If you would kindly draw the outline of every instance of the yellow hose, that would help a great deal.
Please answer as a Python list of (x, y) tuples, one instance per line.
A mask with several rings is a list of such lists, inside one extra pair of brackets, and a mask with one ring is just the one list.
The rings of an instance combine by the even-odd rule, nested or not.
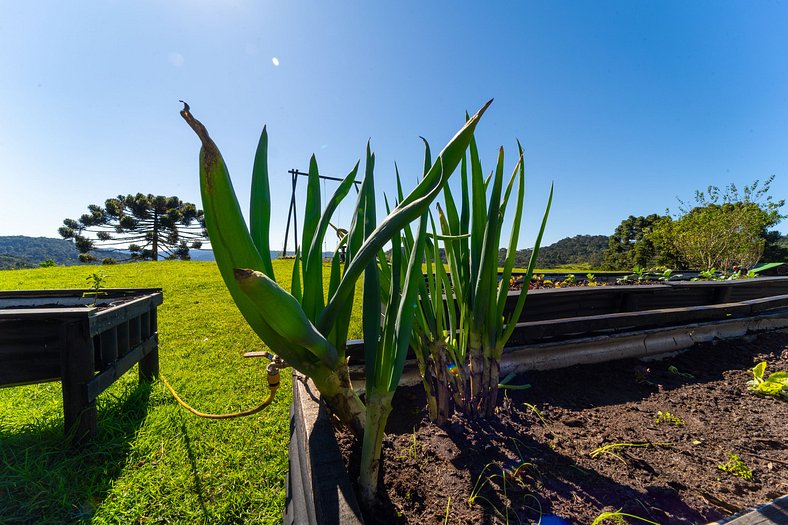
[(159, 376), (162, 381), (172, 394), (176, 401), (183, 407), (193, 414), (199, 417), (213, 419), (227, 419), (246, 416), (254, 414), (260, 411), (269, 405), (273, 400), (280, 383), (279, 368), (273, 367), (269, 364), (268, 373), (268, 379), (269, 395), (261, 404), (251, 409), (235, 413), (219, 414), (212, 414), (200, 412), (189, 405), (179, 396), (163, 375)]

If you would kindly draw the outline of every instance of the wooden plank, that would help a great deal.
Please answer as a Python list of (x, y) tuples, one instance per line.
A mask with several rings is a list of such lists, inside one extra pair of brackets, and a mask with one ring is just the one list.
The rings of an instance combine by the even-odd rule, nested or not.
[(139, 380), (143, 382), (151, 381), (159, 375), (159, 362), (158, 339), (158, 332), (157, 311), (155, 307), (148, 315), (147, 331), (150, 339), (155, 339), (156, 343), (156, 347), (141, 359), (139, 363), (139, 368), (138, 372)]
[(113, 327), (103, 332), (99, 335), (99, 360), (101, 365), (101, 369), (105, 369), (113, 364), (117, 360), (118, 354), (117, 328)]
[(86, 398), (90, 401), (94, 401), (98, 395), (109, 387), (120, 377), (142, 359), (146, 356), (157, 350), (158, 344), (158, 340), (157, 336), (153, 336), (133, 348), (124, 356), (119, 358), (114, 364), (106, 370), (92, 377), (86, 384)]
[(751, 314), (751, 305), (736, 303), (727, 303), (729, 304), (679, 308), (663, 309), (592, 316), (582, 316), (566, 319), (557, 319), (532, 322), (518, 323), (508, 344), (517, 345), (541, 339), (565, 336), (639, 329), (655, 326), (676, 326), (674, 325), (746, 316)]
[(142, 342), (141, 333), (141, 329), (140, 316), (129, 319), (128, 323), (129, 329), (129, 341), (130, 349)]
[(10, 319), (17, 320), (30, 320), (51, 319), (56, 316), (65, 319), (73, 319), (86, 318), (96, 309), (83, 306), (79, 307), (35, 308), (18, 308), (20, 309), (9, 308), (0, 310), (0, 320)]
[(783, 525), (788, 524), (788, 494), (771, 502), (746, 511), (711, 525), (719, 525), (723, 524), (728, 525)]
[[(87, 292), (92, 292), (92, 289), (56, 289), (52, 290), (0, 290), (0, 299), (19, 297), (26, 297), (30, 298), (41, 297), (47, 297), (51, 298), (60, 297), (82, 297)], [(162, 288), (105, 288), (101, 290), (102, 297), (114, 298), (134, 296), (144, 294), (148, 294), (161, 293)]]
[(64, 325), (63, 339), (65, 343), (65, 351), (61, 352), (62, 388), (64, 407), (64, 428), (67, 434), (73, 433), (75, 441), (79, 441), (89, 436), (94, 435), (97, 429), (97, 417), (95, 401), (87, 399), (87, 384), (93, 376), (94, 370), (94, 352), (92, 339), (89, 335), (86, 323), (74, 322)]
[(90, 317), (91, 327), (91, 333), (95, 335), (107, 329), (118, 325), (148, 312), (162, 304), (163, 300), (163, 295), (159, 293), (138, 298), (121, 304), (116, 307), (96, 311), (94, 316)]
[(743, 301), (742, 302), (750, 305), (754, 314), (777, 308), (788, 306), (788, 294), (771, 297), (768, 297)]

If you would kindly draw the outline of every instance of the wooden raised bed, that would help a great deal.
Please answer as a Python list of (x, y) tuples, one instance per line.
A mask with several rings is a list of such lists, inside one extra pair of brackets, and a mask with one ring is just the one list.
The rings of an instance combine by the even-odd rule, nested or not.
[[(512, 338), (504, 351), (501, 373), (546, 369), (632, 357), (652, 356), (687, 349), (700, 342), (739, 337), (758, 332), (788, 328), (788, 277), (761, 277), (742, 281), (680, 282), (643, 286), (581, 287), (529, 291), (526, 306)], [(291, 413), (290, 471), (288, 475), (288, 497), (284, 523), (359, 524), (363, 521), (336, 443), (327, 412), (311, 382), (294, 380), (294, 402)], [(363, 386), (363, 341), (348, 341), (351, 375), (355, 384)], [(782, 498), (761, 509), (752, 510), (735, 523), (776, 523), (780, 521), (756, 521), (767, 512), (781, 512), (787, 499)], [(415, 385), (421, 382), (415, 360), (409, 359), (400, 385)], [(514, 307), (518, 292), (510, 292), (508, 307)]]
[[(662, 284), (617, 286), (573, 287), (554, 289), (539, 289), (529, 291), (523, 311), (505, 350), (507, 354), (538, 348), (551, 347), (553, 353), (561, 353), (560, 347), (590, 341), (593, 347), (620, 346), (628, 337), (638, 343), (648, 333), (673, 329), (679, 333), (686, 332), (685, 328), (716, 323), (731, 325), (732, 321), (741, 320), (736, 330), (750, 330), (748, 320), (788, 307), (788, 277), (760, 277), (730, 281), (679, 281)], [(349, 341), (348, 352), (353, 376), (358, 378), (363, 366), (363, 340)], [(511, 291), (508, 296), (506, 310), (512, 311), (521, 291)], [(667, 348), (665, 352), (681, 348)], [(636, 353), (642, 350), (635, 348), (632, 352)], [(665, 337), (675, 338), (674, 333)]]
[(140, 380), (149, 380), (158, 375), (158, 353), (157, 308), (163, 301), (161, 289), (106, 289), (100, 291), (97, 299), (83, 296), (91, 290), (0, 291), (0, 388), (57, 380), (62, 382), (64, 406), (64, 428), (67, 434), (73, 433), (77, 441), (96, 433), (96, 397), (138, 362)]

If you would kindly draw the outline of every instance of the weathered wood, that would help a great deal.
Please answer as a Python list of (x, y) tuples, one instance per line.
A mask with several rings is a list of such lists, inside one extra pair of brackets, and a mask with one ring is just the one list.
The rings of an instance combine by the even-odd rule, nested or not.
[(159, 362), (157, 322), (157, 310), (154, 309), (149, 312), (148, 320), (147, 339), (155, 342), (152, 349), (143, 356), (140, 360), (138, 373), (140, 381), (151, 381), (159, 375)]
[(118, 359), (118, 350), (117, 327), (112, 327), (99, 334), (99, 360), (102, 369), (110, 366)]
[(67, 351), (61, 353), (62, 391), (64, 407), (64, 428), (67, 434), (72, 434), (75, 440), (79, 441), (95, 433), (97, 416), (95, 402), (87, 399), (87, 383), (92, 378), (94, 369), (94, 350), (87, 323), (81, 322), (70, 322), (63, 325), (63, 338)]
[[(77, 441), (96, 433), (95, 398), (139, 361), (140, 380), (149, 380), (158, 375), (158, 341), (156, 307), (162, 303), (162, 292), (157, 289), (111, 289), (102, 292), (98, 307), (82, 307), (84, 290), (0, 292), (0, 375), (0, 386), (12, 386), (61, 379), (63, 386), (65, 432), (72, 432)], [(64, 304), (59, 308), (50, 308), (51, 304)]]
[(731, 518), (716, 522), (712, 525), (750, 525), (785, 525), (788, 521), (788, 494), (771, 502), (743, 512)]
[(95, 400), (99, 394), (105, 390), (126, 372), (132, 368), (138, 361), (141, 365), (144, 359), (157, 351), (157, 347), (158, 341), (156, 337), (151, 337), (135, 347), (124, 356), (118, 359), (113, 366), (93, 377), (87, 384), (87, 393), (86, 395), (89, 400)]
[(518, 323), (508, 345), (520, 345), (539, 340), (558, 337), (641, 329), (660, 326), (665, 327), (683, 324), (747, 316), (753, 311), (751, 305), (740, 303), (728, 303), (730, 304), (688, 307), (608, 314)]
[(128, 321), (123, 321), (116, 327), (118, 336), (118, 357), (123, 356), (129, 351), (131, 347), (129, 335), (129, 325)]

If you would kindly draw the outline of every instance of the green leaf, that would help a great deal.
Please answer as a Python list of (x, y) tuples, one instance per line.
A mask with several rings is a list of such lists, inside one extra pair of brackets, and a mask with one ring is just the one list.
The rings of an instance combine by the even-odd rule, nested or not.
[[(501, 277), (497, 302), (497, 319), (503, 319), (505, 306), (508, 296), (509, 287), (508, 285), (512, 272), (519, 238), (523, 207), (524, 205), (525, 184), (524, 161), (522, 148), (518, 140), (519, 159), (514, 171), (508, 187), (506, 201), (516, 175), (518, 176), (518, 189), (513, 222), (509, 243), (507, 250), (507, 255)], [(505, 321), (508, 322), (513, 319), (515, 323), (518, 321), (520, 312), (515, 312)], [(521, 295), (526, 295), (529, 287), (525, 283), (521, 289)], [(499, 341), (497, 345), (505, 344), (507, 341)]]
[(500, 148), (486, 220), (484, 224), (484, 231), (480, 255), (481, 259), (475, 289), (473, 311), (473, 324), (480, 332), (482, 327), (486, 322), (488, 335), (494, 337), (498, 334), (493, 333), (496, 322), (497, 309), (493, 299), (497, 281), (498, 244), (500, 236), (499, 210), (503, 176), (503, 165), (504, 157), (503, 148)]
[(295, 298), (262, 272), (245, 269), (236, 269), (234, 273), (237, 281), (242, 292), (254, 303), (261, 315), (265, 317), (274, 331), (291, 345), (303, 347), (309, 351), (330, 368), (335, 368), (338, 363), (336, 350), (321, 333), (317, 330), (304, 313), (301, 306)]
[(419, 184), (380, 224), (362, 245), (357, 256), (346, 268), (345, 274), (336, 293), (330, 299), (318, 321), (318, 327), (331, 326), (335, 319), (338, 305), (348, 300), (352, 293), (355, 283), (371, 260), (377, 257), (377, 252), (408, 224), (423, 213), (435, 197), (440, 192), (461, 159), (477, 124), (482, 115), (492, 101), (490, 101), (472, 118), (464, 126), (447, 145), (439, 155), (429, 172)]
[(756, 391), (767, 395), (774, 396), (779, 396), (783, 389), (783, 385), (779, 383), (775, 382), (768, 381), (764, 381), (756, 386)]
[[(535, 267), (544, 231), (545, 230), (551, 206), (554, 192), (554, 187), (552, 183), (546, 207), (541, 224), (527, 270), (523, 280), (523, 288), (530, 282)], [(518, 298), (516, 305), (509, 322), (504, 330), (504, 332), (499, 340), (504, 342), (508, 341), (515, 328), (520, 316), (526, 300), (527, 294), (521, 293)]]
[(410, 255), (406, 272), (406, 277), (401, 298), (397, 308), (396, 323), (396, 349), (393, 366), (387, 387), (392, 391), (397, 387), (403, 370), (412, 332), (418, 287), (418, 281), (423, 279), (421, 268), (421, 262), (424, 256), (427, 222), (427, 213), (425, 212), (420, 221), (414, 248)]
[(302, 300), (301, 273), (301, 265), (300, 250), (296, 250), (293, 265), (291, 281), (291, 294), (300, 304)]
[[(380, 336), (381, 302), (380, 279), (379, 270), (375, 260), (371, 260), (364, 271), (363, 302), (363, 324), (366, 384), (368, 393), (374, 389), (381, 369), (388, 365), (378, 358), (378, 351)], [(365, 237), (371, 234), (375, 229), (376, 211), (374, 192), (374, 183), (369, 166), (375, 161), (367, 151), (367, 169), (361, 191), (364, 196), (364, 225)]]
[(788, 387), (788, 372), (779, 371), (773, 373), (768, 377), (767, 381), (771, 382), (775, 382)]
[(752, 370), (753, 375), (755, 380), (759, 382), (763, 381), (763, 378), (767, 364), (765, 361), (763, 361), (755, 366)]
[(270, 225), (270, 211), (271, 207), (270, 198), (268, 165), (267, 161), (268, 139), (266, 128), (264, 127), (261, 134), (255, 156), (253, 166), (250, 201), (250, 231), (252, 239), (262, 259), (264, 273), (274, 280), (275, 277), (271, 260), (269, 235)]

